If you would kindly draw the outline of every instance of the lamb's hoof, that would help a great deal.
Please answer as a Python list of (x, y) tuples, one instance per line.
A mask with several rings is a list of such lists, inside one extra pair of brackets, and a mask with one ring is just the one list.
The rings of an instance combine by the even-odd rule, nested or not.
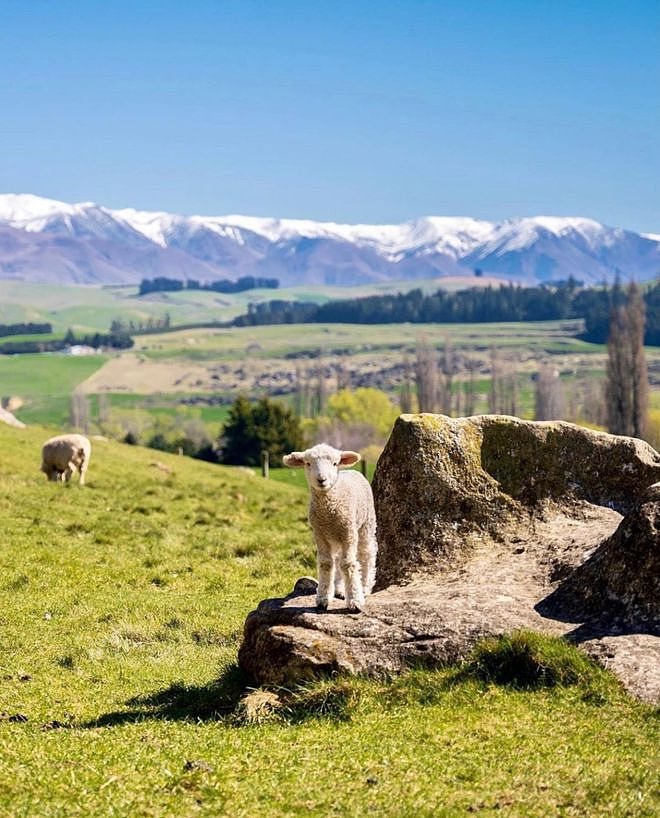
[(328, 607), (328, 602), (326, 601), (317, 601), (316, 603), (316, 607), (317, 611), (323, 612), (327, 611)]
[(363, 606), (355, 603), (352, 604), (347, 606), (348, 611), (351, 613), (359, 613), (363, 610), (362, 609)]
[(344, 600), (345, 598), (345, 594), (342, 592), (335, 592), (334, 594), (334, 598), (341, 600)]

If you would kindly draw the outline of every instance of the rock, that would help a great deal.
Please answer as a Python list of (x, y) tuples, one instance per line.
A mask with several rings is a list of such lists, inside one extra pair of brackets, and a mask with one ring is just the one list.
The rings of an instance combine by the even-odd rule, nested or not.
[(318, 586), (318, 582), (314, 577), (305, 576), (298, 579), (295, 584), (293, 589), (292, 596), (298, 596), (311, 594), (315, 594)]
[(623, 518), (615, 532), (601, 544), (586, 562), (576, 568), (537, 608), (547, 615), (574, 622), (588, 622), (593, 630), (602, 622), (614, 620), (627, 629), (645, 631), (660, 637), (660, 483), (656, 483), (648, 489), (637, 508)]
[(464, 657), (478, 639), (523, 628), (568, 637), (618, 673), (631, 691), (651, 701), (660, 697), (660, 640), (657, 636), (658, 489), (645, 490), (660, 479), (660, 456), (642, 441), (595, 432), (565, 423), (537, 423), (501, 416), (453, 419), (431, 415), (404, 415), (399, 418), (377, 467), (374, 485), (379, 540), (378, 585), (361, 614), (350, 614), (340, 600), (333, 600), (327, 613), (315, 611), (315, 581), (300, 580), (291, 596), (264, 601), (247, 618), (238, 662), (260, 684), (290, 685), (326, 672), (369, 673), (396, 672), (412, 665), (438, 666)]
[(643, 490), (660, 478), (660, 456), (641, 440), (604, 434), (563, 422), (530, 422), (511, 417), (488, 415), (454, 420), (438, 415), (401, 415), (379, 461), (373, 485), (377, 511), (379, 551), (377, 589), (408, 578), (410, 574), (467, 556), (471, 544), (489, 539), (495, 541), (524, 534), (531, 516), (541, 518), (559, 507), (575, 514), (584, 501), (625, 513), (631, 509)]

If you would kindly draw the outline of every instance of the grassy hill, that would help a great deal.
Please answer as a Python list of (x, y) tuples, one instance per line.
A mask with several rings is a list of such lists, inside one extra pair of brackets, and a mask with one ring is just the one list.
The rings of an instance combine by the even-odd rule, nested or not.
[(353, 287), (302, 286), (277, 289), (251, 290), (235, 294), (227, 294), (197, 290), (185, 290), (178, 292), (159, 292), (140, 297), (137, 286), (68, 286), (8, 280), (0, 280), (0, 324), (27, 321), (52, 323), (55, 332), (71, 328), (78, 332), (107, 332), (113, 319), (120, 318), (126, 321), (145, 322), (150, 318), (159, 319), (169, 312), (173, 325), (228, 320), (247, 311), (247, 304), (277, 298), (322, 303), (331, 300), (405, 291), (418, 287), (429, 293), (441, 287), (451, 291), (472, 286), (499, 285), (499, 279), (453, 277), (449, 278), (401, 281), (389, 281)]
[(263, 597), (288, 593), (298, 575), (313, 573), (314, 552), (306, 525), (306, 491), (228, 468), (105, 441), (94, 441), (87, 486), (49, 484), (38, 470), (40, 444), (51, 430), (32, 427), (20, 431), (0, 425), (0, 524), (4, 533), (0, 555), (0, 816), (320, 816), (451, 816), (468, 813), (517, 816), (654, 816), (652, 794), (658, 728), (651, 709), (627, 698), (610, 676), (593, 668), (574, 686), (522, 691), (459, 678), (453, 670), (413, 672), (396, 681), (330, 680), (272, 699), (244, 698), (246, 682), (234, 665), (245, 614)]

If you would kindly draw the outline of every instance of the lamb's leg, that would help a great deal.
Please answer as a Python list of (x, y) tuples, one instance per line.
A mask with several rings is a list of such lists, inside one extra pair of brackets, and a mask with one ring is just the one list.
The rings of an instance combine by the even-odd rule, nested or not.
[(359, 564), (357, 560), (357, 550), (358, 540), (357, 531), (351, 533), (351, 535), (342, 555), (341, 567), (346, 591), (346, 601), (348, 609), (355, 612), (361, 610), (364, 605), (364, 594), (363, 592)]
[(345, 599), (345, 586), (343, 577), (341, 571), (341, 566), (339, 561), (339, 557), (335, 554), (334, 565), (335, 576), (334, 583), (334, 597), (340, 599)]
[(70, 461), (62, 474), (62, 479), (66, 482), (70, 482), (71, 478), (74, 471), (74, 466)]
[(370, 521), (360, 529), (358, 544), (358, 557), (361, 569), (362, 586), (365, 597), (370, 594), (375, 583), (376, 569), (377, 543), (375, 533), (375, 521)]
[(79, 472), (79, 483), (81, 486), (85, 484), (85, 479), (86, 473), (88, 466), (88, 459), (86, 458), (84, 449), (81, 448), (78, 453), (78, 456), (76, 461), (76, 465)]
[(318, 585), (316, 599), (316, 607), (320, 610), (325, 610), (328, 608), (329, 598), (334, 588), (334, 561), (330, 550), (324, 542), (317, 538), (317, 554), (318, 576)]

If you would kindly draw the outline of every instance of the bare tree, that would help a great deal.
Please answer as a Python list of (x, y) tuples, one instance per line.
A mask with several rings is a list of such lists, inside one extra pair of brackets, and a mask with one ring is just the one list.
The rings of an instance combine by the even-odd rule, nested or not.
[(323, 358), (319, 355), (317, 370), (316, 399), (315, 412), (315, 416), (323, 415), (325, 411), (327, 402), (327, 387), (325, 375), (325, 366)]
[(98, 422), (101, 427), (108, 422), (110, 415), (110, 401), (108, 395), (104, 393), (100, 393), (98, 396)]
[(303, 376), (302, 367), (297, 363), (295, 369), (294, 392), (293, 404), (295, 413), (298, 417), (302, 417), (304, 412)]
[(559, 420), (565, 416), (565, 397), (559, 371), (549, 362), (543, 362), (538, 372), (535, 384), (535, 420)]
[(438, 407), (438, 371), (436, 351), (428, 342), (425, 336), (419, 336), (416, 346), (415, 375), (419, 412), (436, 412)]
[(90, 405), (88, 397), (81, 390), (75, 390), (72, 394), (70, 404), (70, 422), (72, 427), (79, 429), (86, 433), (89, 432), (91, 415), (90, 410)]
[(490, 386), (488, 398), (488, 413), (495, 414), (500, 411), (502, 386), (501, 382), (502, 376), (502, 366), (499, 352), (496, 347), (491, 347), (490, 354)]
[(412, 396), (411, 373), (411, 368), (409, 359), (406, 353), (404, 357), (403, 368), (403, 380), (399, 397), (400, 408), (402, 413), (410, 413), (412, 410)]
[(442, 376), (438, 382), (438, 396), (439, 410), (444, 414), (450, 416), (452, 412), (452, 393), (454, 376), (457, 371), (457, 358), (451, 340), (447, 337), (443, 348), (440, 367)]
[(476, 394), (475, 371), (478, 365), (473, 361), (466, 361), (466, 367), (468, 371), (468, 378), (465, 384), (465, 394), (464, 411), (466, 416), (470, 416), (475, 413), (476, 405)]
[(338, 392), (348, 387), (348, 383), (349, 379), (346, 367), (343, 361), (340, 360), (337, 364), (335, 368), (336, 380), (336, 391)]

